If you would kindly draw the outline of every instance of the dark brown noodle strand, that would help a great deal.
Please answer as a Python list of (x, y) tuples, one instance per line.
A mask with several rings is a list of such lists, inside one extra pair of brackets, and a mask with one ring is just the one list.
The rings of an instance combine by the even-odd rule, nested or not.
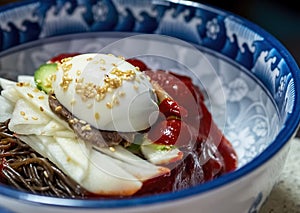
[(87, 191), (66, 175), (47, 159), (41, 156), (25, 143), (15, 137), (12, 132), (8, 130), (8, 121), (4, 122), (0, 122), (0, 182), (14, 187), (20, 190), (42, 195), (66, 198), (86, 198), (88, 194)]

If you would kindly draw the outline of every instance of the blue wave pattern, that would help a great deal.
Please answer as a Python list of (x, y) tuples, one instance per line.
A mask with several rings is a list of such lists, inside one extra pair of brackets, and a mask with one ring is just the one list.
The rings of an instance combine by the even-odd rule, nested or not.
[[(281, 114), (281, 117), (284, 121), (292, 110), (295, 97), (294, 94), (294, 85), (292, 76), (288, 75), (290, 69), (279, 52), (266, 43), (262, 37), (249, 29), (241, 23), (236, 20), (229, 14), (203, 8), (177, 4), (166, 1), (153, 1), (156, 3), (146, 0), (135, 0), (134, 3), (123, 0), (40, 0), (14, 9), (5, 11), (0, 14), (0, 20), (7, 20), (0, 23), (0, 50), (5, 50), (17, 45), (31, 41), (40, 38), (45, 38), (64, 34), (86, 32), (119, 31), (123, 31), (142, 33), (156, 33), (176, 37), (184, 40), (216, 51), (233, 60), (248, 70), (261, 80), (271, 94), (275, 99), (276, 104)], [(273, 72), (270, 76), (268, 72)]]

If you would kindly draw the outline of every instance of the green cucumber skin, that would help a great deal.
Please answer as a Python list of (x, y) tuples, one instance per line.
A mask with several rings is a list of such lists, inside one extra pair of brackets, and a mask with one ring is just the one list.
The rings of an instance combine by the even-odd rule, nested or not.
[(52, 74), (53, 75), (57, 70), (57, 64), (55, 63), (51, 63), (47, 64), (43, 64), (35, 71), (34, 76), (34, 80), (36, 85), (38, 89), (43, 91), (48, 94), (52, 89), (52, 88), (49, 84), (49, 80)]

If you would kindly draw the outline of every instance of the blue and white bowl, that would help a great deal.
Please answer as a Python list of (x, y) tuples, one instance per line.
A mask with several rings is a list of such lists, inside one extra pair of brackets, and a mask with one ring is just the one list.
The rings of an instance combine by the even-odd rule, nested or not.
[(183, 72), (190, 76), (190, 71), (195, 82), (204, 89), (208, 98), (208, 105), (217, 123), (227, 137), (232, 143), (239, 157), (239, 165), (237, 170), (206, 183), (178, 192), (120, 200), (81, 200), (53, 198), (21, 192), (1, 184), (0, 189), (0, 210), (5, 209), (15, 212), (108, 212), (140, 213), (167, 212), (177, 213), (186, 212), (192, 213), (241, 212), (253, 213), (258, 211), (270, 193), (282, 169), (290, 147), (290, 141), (294, 136), (298, 126), (300, 117), (300, 80), (299, 69), (294, 59), (281, 43), (258, 26), (234, 14), (190, 1), (155, 0), (97, 0), (93, 1), (75, 0), (54, 0), (50, 1), (30, 0), (0, 8), (0, 76), (12, 79), (21, 74), (32, 74), (39, 65), (58, 53), (67, 52), (99, 52), (100, 50), (117, 54), (140, 57), (153, 67)]

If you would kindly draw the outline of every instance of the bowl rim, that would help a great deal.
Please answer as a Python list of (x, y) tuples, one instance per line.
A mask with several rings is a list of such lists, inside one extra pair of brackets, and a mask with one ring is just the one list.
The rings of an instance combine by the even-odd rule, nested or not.
[[(47, 197), (40, 195), (30, 194), (26, 192), (22, 192), (5, 185), (0, 184), (0, 196), (5, 196), (9, 198), (24, 202), (42, 205), (70, 208), (107, 209), (113, 209), (135, 207), (139, 207), (152, 204), (156, 205), (170, 201), (172, 202), (177, 200), (207, 193), (223, 187), (234, 182), (235, 181), (248, 175), (271, 160), (295, 135), (300, 123), (300, 92), (295, 97), (295, 102), (294, 107), (288, 121), (280, 131), (275, 139), (273, 140), (272, 145), (268, 146), (265, 150), (251, 161), (242, 167), (228, 174), (226, 174), (212, 181), (183, 190), (170, 193), (164, 193), (153, 196), (154, 195), (133, 198), (101, 200), (102, 199), (71, 199), (51, 197)], [(290, 70), (294, 80), (295, 91), (300, 91), (300, 80), (299, 68), (293, 56), (280, 41), (268, 32), (256, 24), (239, 15), (211, 5), (185, 0), (179, 2), (176, 0), (160, 0), (162, 1), (180, 4), (184, 6), (188, 6), (200, 8), (207, 10), (216, 12), (220, 14), (233, 17), (236, 21), (261, 35), (264, 39), (278, 50), (285, 61)], [(34, 3), (39, 2), (35, 0), (24, 0), (24, 1), (12, 3), (0, 7), (0, 12), (12, 9)]]

